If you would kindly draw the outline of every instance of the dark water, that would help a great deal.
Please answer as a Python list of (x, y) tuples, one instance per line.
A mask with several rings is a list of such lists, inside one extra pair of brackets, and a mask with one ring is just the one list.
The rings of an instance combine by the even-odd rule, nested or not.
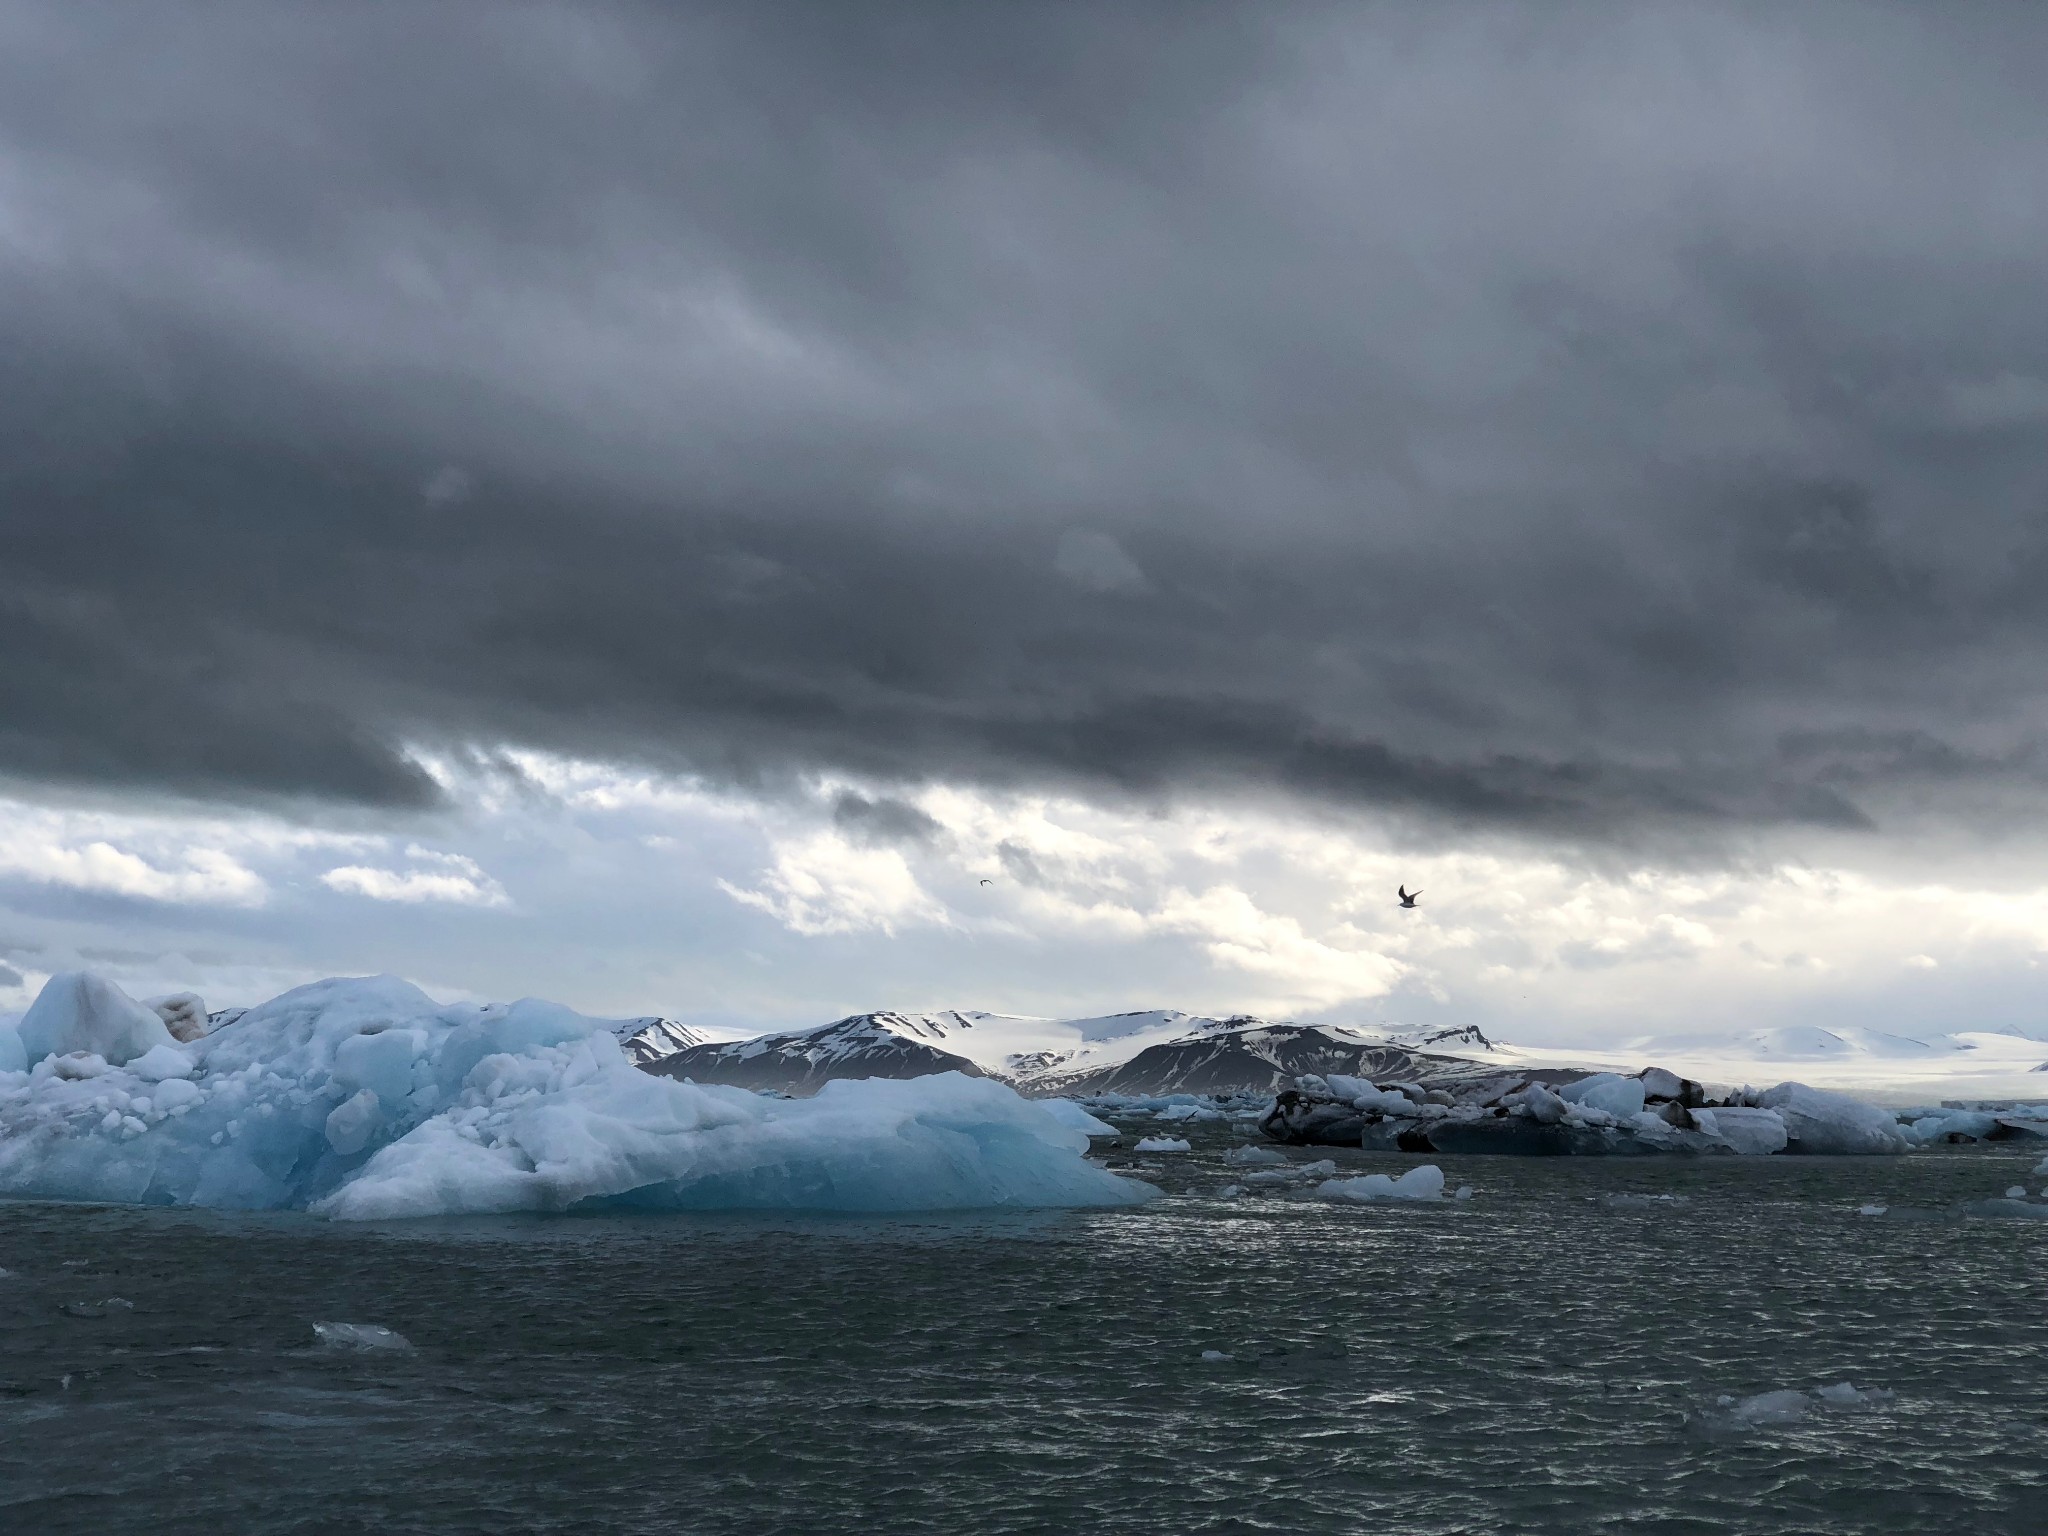
[[(360, 1228), (289, 1218), (0, 1204), (0, 1436), (0, 1530), (25, 1532), (1031, 1532), (1161, 1536), (1197, 1532), (2048, 1532), (2048, 1223), (1967, 1217), (1954, 1208), (2026, 1177), (2038, 1154), (1975, 1148), (1891, 1160), (1463, 1161), (1444, 1164), (1477, 1198), (1435, 1207), (1338, 1207), (1287, 1197), (1219, 1201), (1221, 1136), (1168, 1165), (1173, 1196), (1139, 1211), (924, 1220), (562, 1219)], [(1763, 1425), (1714, 1400), (1845, 1381), (1892, 1397)], [(411, 1352), (350, 1352), (316, 1344), (315, 1320), (385, 1324), (412, 1340)], [(1399, 1169), (1403, 1158), (1339, 1154), (1355, 1171)], [(1683, 1202), (1614, 1203), (1625, 1192), (1682, 1194)]]

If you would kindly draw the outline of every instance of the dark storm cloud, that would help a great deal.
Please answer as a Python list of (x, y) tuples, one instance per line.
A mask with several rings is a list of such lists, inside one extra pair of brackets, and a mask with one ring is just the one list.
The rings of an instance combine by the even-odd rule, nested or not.
[[(408, 807), (435, 795), (406, 747), (489, 754), (507, 743), (616, 755), (768, 784), (807, 770), (1160, 791), (1244, 785), (1485, 824), (1600, 836), (1640, 825), (1869, 824), (1896, 795), (1985, 779), (2039, 785), (2048, 612), (2048, 118), (2032, 79), (2048, 21), (2025, 8), (1206, 6), (268, 7), (0, 8), (0, 770), (45, 778)], [(866, 799), (838, 815), (872, 835), (916, 836)]]

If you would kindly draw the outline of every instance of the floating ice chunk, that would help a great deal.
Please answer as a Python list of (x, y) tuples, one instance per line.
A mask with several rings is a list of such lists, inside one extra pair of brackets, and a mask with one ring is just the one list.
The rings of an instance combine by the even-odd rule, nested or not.
[(1232, 1199), (1242, 1196), (1245, 1192), (1244, 1186), (1239, 1184), (1231, 1184), (1218, 1188), (1217, 1197), (1224, 1199)]
[(20, 1021), (18, 1031), (28, 1066), (50, 1055), (89, 1052), (114, 1065), (122, 1065), (159, 1045), (169, 1045), (173, 1040), (160, 1015), (131, 998), (111, 981), (92, 972), (62, 972), (51, 977)]
[(1248, 1144), (1230, 1148), (1224, 1154), (1224, 1161), (1235, 1166), (1277, 1165), (1287, 1161), (1284, 1155), (1276, 1148), (1254, 1144)]
[(1600, 1073), (1563, 1086), (1556, 1092), (1565, 1102), (1600, 1111), (1619, 1120), (1627, 1120), (1643, 1111), (1645, 1104), (1645, 1085), (1641, 1079), (1608, 1073)]
[(1832, 1408), (1860, 1408), (1876, 1406), (1892, 1401), (1896, 1395), (1891, 1390), (1877, 1388), (1859, 1389), (1847, 1381), (1819, 1387), (1813, 1395), (1820, 1401)]
[(1717, 1401), (1727, 1409), (1727, 1418), (1732, 1422), (1755, 1426), (1797, 1422), (1807, 1417), (1814, 1402), (1805, 1392), (1795, 1389), (1782, 1389), (1739, 1399), (1724, 1397)]
[(1770, 1155), (1784, 1150), (1789, 1141), (1785, 1120), (1775, 1109), (1734, 1106), (1696, 1109), (1691, 1112), (1701, 1131), (1720, 1140), (1738, 1155)]
[(1452, 1198), (1461, 1201), (1470, 1200), (1475, 1193), (1470, 1185), (1460, 1185)]
[(1869, 1203), (1858, 1208), (1857, 1215), (1867, 1217), (1876, 1217), (1885, 1215), (1889, 1207), (1883, 1204)]
[(1184, 1139), (1168, 1137), (1145, 1137), (1136, 1143), (1134, 1150), (1140, 1153), (1178, 1153), (1192, 1150), (1191, 1143)]
[(1426, 1164), (1413, 1168), (1396, 1178), (1383, 1174), (1372, 1174), (1350, 1179), (1329, 1179), (1317, 1186), (1315, 1193), (1320, 1198), (1363, 1203), (1384, 1200), (1427, 1201), (1441, 1199), (1445, 1180), (1441, 1168)]
[(2036, 1176), (2048, 1176), (2048, 1158), (2044, 1158), (2034, 1169), (2033, 1172)]
[(1234, 1356), (1222, 1351), (1211, 1349), (1202, 1351), (1200, 1358), (1205, 1362), (1227, 1362), (1232, 1360)]
[(1650, 1194), (1635, 1192), (1617, 1192), (1603, 1196), (1604, 1203), (1617, 1208), (1633, 1208), (1649, 1210), (1662, 1210), (1686, 1203), (1686, 1197), (1672, 1193)]
[(382, 1325), (363, 1323), (316, 1321), (311, 1325), (320, 1344), (332, 1349), (358, 1351), (410, 1352), (415, 1347), (403, 1335)]
[(1725, 1394), (1715, 1399), (1711, 1410), (1702, 1417), (1709, 1427), (1736, 1430), (1792, 1424), (1806, 1420), (1816, 1408), (1855, 1410), (1879, 1406), (1894, 1399), (1894, 1393), (1884, 1389), (1860, 1389), (1847, 1382), (1823, 1386), (1810, 1393), (1796, 1389), (1782, 1389), (1739, 1398)]
[(1337, 1172), (1337, 1165), (1333, 1159), (1323, 1159), (1296, 1166), (1292, 1171), (1295, 1176), (1306, 1178), (1316, 1178), (1332, 1176)]
[(1889, 1154), (1905, 1152), (1911, 1144), (1890, 1112), (1841, 1094), (1819, 1090), (1797, 1082), (1785, 1082), (1760, 1094), (1760, 1106), (1777, 1110), (1785, 1125), (1790, 1150), (1811, 1153), (1844, 1154)]
[(2019, 1185), (2007, 1187), (2003, 1197), (2010, 1200), (2026, 1200), (2028, 1192), (2024, 1187)]
[(1116, 1128), (1093, 1115), (1073, 1100), (1064, 1098), (1049, 1098), (1035, 1101), (1060, 1124), (1093, 1137), (1112, 1137), (1120, 1135)]

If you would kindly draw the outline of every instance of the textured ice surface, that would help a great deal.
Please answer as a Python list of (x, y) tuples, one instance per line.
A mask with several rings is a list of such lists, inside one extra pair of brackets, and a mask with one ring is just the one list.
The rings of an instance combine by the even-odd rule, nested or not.
[(1059, 1123), (1071, 1129), (1078, 1130), (1091, 1137), (1099, 1136), (1114, 1137), (1120, 1134), (1115, 1127), (1094, 1116), (1074, 1100), (1062, 1098), (1049, 1098), (1036, 1101)]
[(174, 1040), (161, 1015), (133, 999), (108, 980), (90, 972), (64, 972), (52, 977), (16, 1026), (24, 1067), (32, 1067), (49, 1055), (90, 1054), (119, 1066), (159, 1046), (170, 1046)]
[(1645, 1106), (1645, 1086), (1641, 1079), (1608, 1073), (1601, 1073), (1567, 1084), (1558, 1090), (1558, 1095), (1567, 1102), (1603, 1111), (1620, 1120), (1626, 1120), (1642, 1112)]
[(1317, 1186), (1315, 1193), (1322, 1198), (1358, 1202), (1370, 1202), (1382, 1200), (1436, 1200), (1441, 1198), (1445, 1181), (1441, 1169), (1435, 1165), (1425, 1164), (1410, 1169), (1397, 1178), (1382, 1174), (1371, 1174), (1349, 1179), (1330, 1179)]
[(1793, 1151), (1839, 1154), (1888, 1154), (1906, 1151), (1911, 1143), (1890, 1112), (1853, 1098), (1788, 1081), (1759, 1094), (1760, 1106), (1775, 1110), (1783, 1122)]
[[(294, 1208), (358, 1219), (600, 1207), (889, 1211), (1004, 1206), (1082, 1206), (1133, 1203), (1152, 1191), (1086, 1162), (1087, 1135), (1002, 1084), (950, 1074), (908, 1081), (833, 1082), (813, 1099), (791, 1100), (655, 1077), (634, 1068), (605, 1024), (549, 1002), (440, 1005), (393, 977), (317, 982), (250, 1010), (190, 1045), (173, 1043), (161, 1019), (99, 977), (58, 977), (21, 1023), (33, 1049), (31, 1071), (0, 1073), (0, 1195), (231, 1208)], [(97, 1041), (126, 1063), (82, 1049)]]
[(1703, 1132), (1724, 1142), (1735, 1152), (1742, 1155), (1770, 1155), (1782, 1151), (1788, 1144), (1788, 1134), (1784, 1120), (1776, 1110), (1758, 1107), (1727, 1106), (1692, 1111), (1693, 1117)]

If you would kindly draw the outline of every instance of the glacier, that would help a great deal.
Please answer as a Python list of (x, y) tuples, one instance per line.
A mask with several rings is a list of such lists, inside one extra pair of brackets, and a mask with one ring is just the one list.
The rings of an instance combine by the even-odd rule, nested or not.
[(296, 1209), (345, 1220), (602, 1209), (892, 1212), (997, 1207), (1088, 1207), (1136, 1204), (1157, 1192), (1087, 1161), (1088, 1130), (999, 1083), (952, 1073), (910, 1080), (833, 1081), (808, 1100), (656, 1077), (634, 1066), (609, 1023), (533, 998), (509, 1004), (440, 1003), (396, 977), (322, 980), (228, 1017), (211, 1032), (183, 1041), (171, 1026), (192, 1016), (190, 996), (139, 1004), (105, 978), (79, 971), (54, 977), (19, 1021), (0, 1020), (0, 1197), (247, 1209)]

